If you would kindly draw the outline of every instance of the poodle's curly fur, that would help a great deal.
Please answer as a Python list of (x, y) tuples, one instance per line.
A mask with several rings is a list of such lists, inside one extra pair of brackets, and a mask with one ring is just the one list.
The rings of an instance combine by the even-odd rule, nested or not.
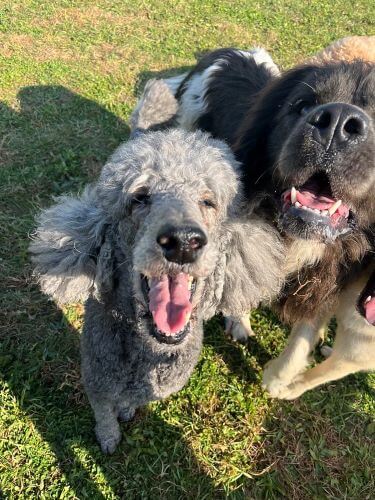
[[(103, 451), (112, 454), (120, 440), (119, 420), (129, 420), (140, 405), (165, 397), (181, 388), (187, 381), (199, 357), (203, 334), (203, 321), (217, 312), (228, 314), (242, 314), (263, 300), (273, 297), (280, 289), (283, 246), (276, 231), (254, 216), (241, 220), (239, 215), (241, 202), (238, 166), (228, 146), (202, 132), (191, 133), (176, 129), (164, 131), (147, 132), (121, 145), (105, 165), (98, 181), (87, 188), (80, 197), (63, 197), (55, 205), (40, 214), (37, 230), (30, 248), (42, 290), (61, 303), (85, 299), (85, 321), (81, 344), (82, 380), (96, 417), (96, 435)], [(194, 278), (196, 285), (192, 298), (193, 309), (186, 335), (180, 343), (167, 344), (156, 337), (147, 297), (142, 284), (144, 277), (172, 276), (181, 272), (187, 273)], [(177, 227), (187, 221), (200, 227), (207, 237), (207, 242), (196, 262), (180, 265), (166, 260), (156, 239), (159, 229), (167, 223)], [(213, 201), (210, 207), (200, 202), (208, 196)], [(134, 128), (141, 120), (140, 109)]]

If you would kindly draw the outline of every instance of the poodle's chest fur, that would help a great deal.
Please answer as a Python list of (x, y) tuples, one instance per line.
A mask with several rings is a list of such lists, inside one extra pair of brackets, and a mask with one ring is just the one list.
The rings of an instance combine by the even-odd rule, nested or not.
[(86, 313), (84, 329), (81, 341), (81, 354), (82, 376), (85, 387), (88, 393), (92, 392), (104, 394), (110, 394), (113, 399), (119, 402), (126, 400), (131, 406), (137, 407), (154, 400), (162, 399), (179, 390), (185, 385), (198, 360), (201, 349), (203, 333), (202, 324), (196, 325), (194, 331), (189, 333), (181, 345), (171, 346), (160, 343), (146, 331), (130, 322), (120, 321), (104, 310), (104, 306), (93, 299), (89, 299), (86, 305)]

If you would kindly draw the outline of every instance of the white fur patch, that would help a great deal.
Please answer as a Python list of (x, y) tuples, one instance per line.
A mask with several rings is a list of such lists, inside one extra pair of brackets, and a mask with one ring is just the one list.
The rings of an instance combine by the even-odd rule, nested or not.
[(267, 69), (271, 74), (273, 76), (280, 76), (280, 71), (279, 69), (272, 59), (269, 53), (263, 48), (259, 47), (254, 48), (247, 51), (237, 50), (236, 52), (246, 58), (252, 58), (258, 66), (264, 64)]
[(306, 266), (311, 266), (320, 261), (323, 256), (326, 247), (324, 243), (307, 240), (297, 239), (292, 242), (287, 251), (286, 261), (284, 267), (285, 274), (288, 275), (297, 272)]
[(165, 79), (164, 80), (166, 84), (169, 88), (171, 92), (175, 95), (179, 87), (184, 79), (187, 75), (188, 73), (186, 72), (179, 75)]
[(222, 65), (226, 63), (225, 59), (218, 59), (216, 62), (207, 68), (201, 73), (194, 74), (188, 82), (185, 92), (181, 95), (180, 107), (177, 118), (178, 120), (179, 126), (187, 130), (194, 130), (196, 122), (201, 115), (205, 112), (207, 104), (205, 101), (205, 95), (210, 82), (214, 74), (222, 68)]

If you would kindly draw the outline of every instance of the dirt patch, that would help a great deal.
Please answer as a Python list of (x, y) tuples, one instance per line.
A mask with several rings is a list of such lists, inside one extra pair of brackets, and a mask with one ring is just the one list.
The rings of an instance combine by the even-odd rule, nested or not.
[(42, 62), (52, 60), (71, 61), (74, 57), (74, 52), (64, 46), (64, 39), (57, 37), (52, 38), (47, 36), (40, 39), (34, 37), (30, 35), (22, 34), (7, 35), (3, 34), (0, 37), (0, 55), (4, 57), (11, 57), (20, 56), (23, 58), (31, 58), (37, 61)]

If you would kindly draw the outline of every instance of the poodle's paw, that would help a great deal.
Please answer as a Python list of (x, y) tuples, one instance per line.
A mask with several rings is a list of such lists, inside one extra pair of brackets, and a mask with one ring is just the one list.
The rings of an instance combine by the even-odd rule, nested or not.
[(102, 452), (105, 454), (113, 454), (121, 440), (121, 433), (119, 428), (115, 429), (115, 428), (105, 430), (97, 427), (96, 430), (96, 436), (101, 448)]
[(225, 329), (226, 333), (232, 337), (234, 341), (242, 343), (247, 344), (248, 338), (255, 335), (251, 327), (250, 321), (248, 315), (240, 317), (229, 316), (225, 318)]
[(322, 345), (320, 349), (320, 352), (323, 357), (326, 358), (330, 357), (333, 351), (332, 347), (331, 347), (327, 345)]
[(119, 411), (118, 418), (120, 422), (127, 422), (131, 421), (134, 417), (135, 413), (135, 409), (131, 407), (127, 407), (123, 406)]

